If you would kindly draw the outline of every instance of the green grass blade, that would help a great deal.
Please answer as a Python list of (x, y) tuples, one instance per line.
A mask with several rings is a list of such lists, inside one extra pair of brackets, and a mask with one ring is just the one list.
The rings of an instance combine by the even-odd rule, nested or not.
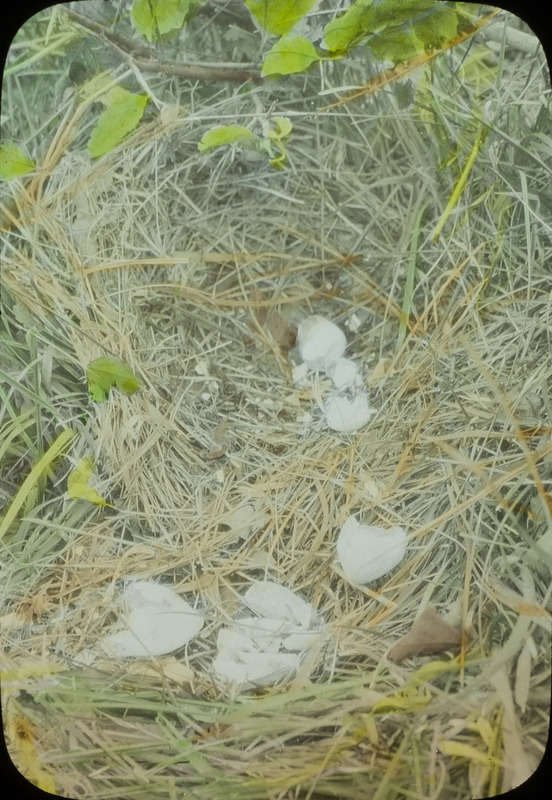
[(426, 206), (425, 204), (421, 204), (414, 222), (410, 246), (410, 254), (407, 268), (399, 328), (398, 341), (397, 346), (400, 347), (406, 336), (407, 328), (407, 324), (412, 307), (416, 269), (418, 244), (421, 226), (421, 222)]
[(62, 454), (69, 445), (76, 434), (72, 429), (66, 428), (59, 435), (49, 448), (31, 470), (13, 499), (9, 508), (4, 517), (0, 523), (0, 541), (16, 518), (18, 513), (25, 503), (28, 494), (31, 490), (33, 486), (42, 475), (46, 473), (52, 462)]

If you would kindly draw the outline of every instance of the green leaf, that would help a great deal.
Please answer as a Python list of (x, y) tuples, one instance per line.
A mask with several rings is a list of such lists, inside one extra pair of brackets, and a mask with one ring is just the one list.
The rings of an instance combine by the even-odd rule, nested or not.
[(110, 389), (115, 386), (127, 394), (132, 394), (140, 387), (140, 383), (131, 370), (127, 365), (117, 359), (108, 357), (103, 357), (95, 360), (87, 366), (86, 371), (89, 391), (92, 398), (95, 402), (103, 402), (107, 399)]
[(261, 72), (263, 76), (278, 75), (284, 75), (302, 72), (309, 68), (311, 64), (319, 60), (319, 56), (311, 42), (302, 36), (280, 39), (268, 53), (263, 64)]
[(335, 54), (344, 52), (363, 35), (367, 35), (367, 25), (364, 21), (364, 18), (372, 4), (372, 0), (358, 0), (354, 4), (349, 7), (343, 14), (335, 18), (327, 24), (324, 30), (324, 42), (331, 53)]
[(149, 100), (148, 95), (135, 95), (121, 87), (117, 86), (112, 88), (106, 96), (107, 108), (101, 114), (91, 134), (88, 144), (89, 153), (94, 159), (110, 152), (134, 130), (142, 117)]
[(207, 153), (219, 147), (241, 141), (251, 141), (258, 138), (245, 127), (228, 125), (226, 126), (218, 126), (208, 131), (202, 138), (198, 144), (198, 150), (202, 153)]
[(473, 4), (455, 3), (436, 0), (364, 0), (358, 0), (343, 13), (327, 24), (324, 31), (324, 42), (333, 56), (348, 51), (366, 40), (375, 58), (380, 61), (390, 61), (395, 64), (406, 61), (427, 49), (433, 49), (454, 38), (462, 28), (471, 22), (476, 8)]
[(459, 24), (459, 16), (454, 4), (450, 4), (428, 0), (411, 0), (401, 5), (400, 10), (378, 34), (367, 40), (374, 57), (380, 61), (391, 61), (395, 64), (406, 61), (425, 50), (438, 47), (446, 41), (452, 39), (457, 35)]
[(207, 153), (219, 147), (235, 143), (239, 143), (248, 148), (267, 154), (273, 167), (280, 170), (284, 168), (287, 156), (285, 140), (293, 129), (292, 123), (286, 117), (274, 117), (274, 128), (268, 130), (263, 138), (254, 134), (244, 127), (236, 126), (219, 126), (212, 129), (205, 134), (198, 144), (198, 148), (201, 153)]
[(115, 507), (110, 504), (92, 487), (88, 485), (90, 479), (92, 475), (95, 463), (93, 457), (80, 458), (77, 466), (68, 476), (67, 490), (70, 497), (75, 500), (80, 499), (84, 499), (100, 507)]
[(268, 33), (279, 36), (286, 36), (294, 27), (310, 10), (318, 0), (245, 0), (245, 3), (251, 14)]
[(26, 156), (15, 143), (8, 141), (0, 143), (0, 180), (8, 181), (29, 173), (35, 169), (35, 162)]
[(183, 26), (187, 17), (197, 4), (197, 0), (134, 0), (131, 9), (131, 18), (135, 28), (139, 34), (152, 43), (167, 35), (180, 30)]

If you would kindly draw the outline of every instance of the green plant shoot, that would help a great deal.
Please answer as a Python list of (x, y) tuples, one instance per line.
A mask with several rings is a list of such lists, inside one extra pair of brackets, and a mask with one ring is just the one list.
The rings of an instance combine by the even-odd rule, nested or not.
[(286, 140), (294, 127), (288, 118), (278, 116), (274, 120), (274, 127), (268, 131), (264, 137), (258, 136), (244, 127), (231, 125), (223, 126), (218, 126), (208, 131), (202, 138), (198, 144), (198, 149), (201, 153), (206, 154), (220, 147), (232, 144), (238, 144), (246, 148), (264, 152), (269, 156), (271, 167), (280, 170), (284, 168), (287, 157)]
[(270, 163), (273, 168), (280, 170), (284, 169), (286, 158), (287, 160), (286, 141), (293, 128), (292, 124), (288, 118), (277, 116), (274, 121), (274, 128), (268, 131), (264, 139), (278, 151), (278, 155), (272, 158)]

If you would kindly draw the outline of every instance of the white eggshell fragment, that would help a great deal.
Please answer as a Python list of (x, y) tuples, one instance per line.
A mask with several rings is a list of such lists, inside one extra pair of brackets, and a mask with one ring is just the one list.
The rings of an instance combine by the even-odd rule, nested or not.
[(232, 539), (247, 538), (257, 531), (267, 522), (268, 515), (260, 509), (258, 504), (247, 503), (238, 507), (231, 512), (221, 517), (220, 522), (228, 527), (232, 535), (228, 537), (227, 541), (231, 541)]
[(360, 523), (355, 517), (351, 516), (342, 527), (337, 540), (337, 552), (342, 569), (349, 581), (360, 584), (367, 584), (380, 578), (398, 565), (405, 555), (407, 539), (407, 533), (401, 528), (397, 527), (387, 530), (381, 528)]
[(285, 653), (248, 652), (225, 649), (220, 651), (213, 662), (213, 668), (218, 678), (230, 684), (237, 690), (249, 689), (258, 686), (268, 685), (291, 676), (298, 668), (300, 664), (299, 654)]
[(281, 620), (255, 617), (240, 617), (234, 624), (232, 633), (236, 634), (248, 639), (250, 646), (244, 646), (245, 651), (252, 651), (261, 650), (265, 652), (278, 652), (282, 643), (280, 633), (283, 624)]
[(292, 368), (292, 379), (294, 383), (298, 386), (307, 386), (308, 365), (304, 362)]
[(317, 648), (322, 642), (324, 638), (324, 631), (323, 627), (316, 627), (309, 631), (298, 633), (293, 633), (282, 639), (282, 645), (285, 650), (290, 651), (304, 652), (311, 648)]
[(127, 629), (106, 637), (101, 644), (104, 650), (114, 657), (151, 657), (166, 654), (178, 649), (196, 636), (203, 626), (203, 617), (170, 588), (152, 581), (135, 580), (126, 584), (123, 595), (125, 610), (123, 617)]
[(326, 370), (326, 373), (331, 380), (338, 391), (349, 389), (357, 389), (361, 387), (362, 382), (356, 363), (349, 359), (340, 358)]
[(297, 344), (302, 361), (312, 370), (325, 371), (334, 363), (343, 356), (347, 344), (345, 335), (341, 329), (333, 323), (317, 315), (312, 315), (304, 320), (298, 327)]
[(351, 399), (339, 394), (332, 394), (324, 401), (323, 408), (327, 426), (335, 431), (347, 433), (358, 430), (368, 423), (375, 410), (370, 407), (367, 394), (362, 392)]
[(301, 599), (289, 589), (279, 584), (268, 581), (257, 581), (247, 590), (243, 598), (245, 605), (252, 611), (262, 617), (284, 620), (301, 629), (308, 629), (313, 615), (313, 610), (309, 603)]
[(243, 596), (244, 608), (257, 616), (239, 616), (232, 625), (219, 631), (217, 642), (218, 653), (213, 662), (213, 669), (217, 678), (237, 691), (270, 684), (290, 677), (300, 666), (307, 652), (314, 653), (321, 649), (325, 636), (324, 627), (310, 604), (293, 593), (290, 589), (269, 581), (260, 581), (253, 584)]

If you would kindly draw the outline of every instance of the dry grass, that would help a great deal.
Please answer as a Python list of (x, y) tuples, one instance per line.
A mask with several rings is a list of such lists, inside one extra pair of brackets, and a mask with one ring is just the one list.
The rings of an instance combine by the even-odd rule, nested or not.
[[(549, 718), (552, 417), (550, 214), (549, 86), (541, 58), (500, 50), (492, 84), (477, 101), (474, 86), (456, 75), (469, 44), (436, 63), (432, 104), (398, 106), (393, 89), (327, 113), (316, 112), (336, 88), (354, 86), (366, 78), (361, 58), (241, 93), (234, 87), (191, 85), (143, 75), (153, 95), (180, 107), (153, 119), (115, 153), (93, 163), (83, 149), (94, 114), (78, 119), (68, 99), (51, 114), (46, 98), (32, 105), (29, 86), (45, 86), (39, 75), (6, 78), (6, 136), (26, 138), (34, 155), (45, 153), (34, 115), (57, 137), (36, 177), (9, 185), (19, 223), (3, 233), (2, 425), (20, 431), (4, 455), (3, 492), (6, 502), (63, 425), (79, 432), (73, 449), (3, 543), (3, 658), (13, 687), (32, 692), (41, 730), (40, 750), (64, 796), (242, 798), (458, 798), (493, 794), (523, 781), (542, 757)], [(325, 620), (331, 633), (323, 656), (287, 685), (231, 698), (218, 689), (211, 674), (217, 631), (233, 614), (249, 582), (267, 577), (305, 595)], [(256, 319), (260, 301), (296, 324), (310, 313), (321, 313), (347, 330), (348, 354), (362, 365), (378, 415), (355, 436), (326, 430), (317, 406), (325, 385), (294, 388), (289, 358)], [(79, 658), (112, 624), (115, 581), (134, 575), (158, 577), (204, 610), (207, 625), (177, 658), (158, 658), (145, 676), (129, 663), (80, 664)], [(335, 538), (350, 513), (382, 526), (401, 525), (410, 533), (406, 559), (393, 574), (365, 591), (346, 582), (336, 562)], [(393, 665), (385, 655), (429, 602), (473, 631), (472, 647), (421, 687), (415, 679), (426, 658)], [(259, 130), (272, 113), (288, 116), (294, 125), (286, 171), (276, 172), (264, 156), (225, 148), (201, 157), (196, 144), (206, 130), (223, 119)], [(492, 129), (455, 212), (436, 243), (432, 233), (453, 189), (454, 169), (436, 167), (464, 136), (470, 148), (470, 118), (482, 112)], [(104, 405), (87, 398), (83, 369), (104, 354), (122, 358), (142, 381), (141, 391), (129, 397), (113, 392)], [(64, 496), (66, 474), (83, 454), (97, 457), (97, 484), (116, 509), (99, 511)], [(225, 522), (233, 510), (253, 503), (260, 524), (245, 538)], [(214, 60), (232, 58), (202, 17), (195, 24)], [(62, 682), (37, 678), (44, 663), (66, 667)], [(221, 458), (209, 459), (222, 420), (228, 449)], [(496, 42), (512, 19), (499, 14), (491, 36)], [(375, 704), (387, 697), (406, 699), (395, 713)], [(446, 741), (467, 748), (457, 756), (444, 754)], [(400, 334), (401, 307), (408, 309), (408, 334)], [(413, 298), (404, 297), (409, 274), (415, 278)]]

